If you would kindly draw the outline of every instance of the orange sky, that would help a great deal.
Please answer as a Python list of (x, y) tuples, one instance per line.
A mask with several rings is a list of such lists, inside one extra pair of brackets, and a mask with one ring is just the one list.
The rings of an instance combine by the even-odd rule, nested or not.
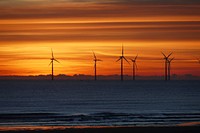
[[(200, 57), (200, 2), (196, 0), (167, 0), (169, 1), (162, 0), (84, 0), (81, 1), (77, 0), (58, 0), (0, 0), (0, 75), (28, 75), (51, 74), (51, 67), (49, 66), (51, 55), (51, 47), (54, 51), (54, 55), (61, 63), (55, 63), (55, 74), (65, 74), (69, 75), (80, 74), (93, 74), (93, 56), (92, 51), (95, 51), (97, 57), (103, 60), (103, 62), (97, 62), (98, 74), (105, 75), (116, 74), (120, 74), (120, 63), (116, 61), (121, 53), (121, 45), (124, 44), (126, 58), (132, 58), (138, 54), (138, 75), (163, 75), (164, 71), (164, 63), (161, 51), (167, 54), (173, 51), (172, 57), (176, 57), (172, 64), (172, 74), (191, 74), (200, 76), (200, 65), (196, 59)], [(131, 75), (132, 66), (125, 62), (125, 74)]]

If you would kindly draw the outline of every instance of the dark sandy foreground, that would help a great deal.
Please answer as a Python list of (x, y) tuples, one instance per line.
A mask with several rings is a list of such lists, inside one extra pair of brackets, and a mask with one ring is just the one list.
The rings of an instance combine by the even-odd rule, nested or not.
[(52, 127), (53, 126), (41, 126), (39, 127), (0, 127), (0, 133), (200, 133), (200, 126), (172, 126), (154, 127), (113, 127), (107, 127), (103, 126), (95, 127), (81, 127), (75, 126), (77, 127), (56, 126)]

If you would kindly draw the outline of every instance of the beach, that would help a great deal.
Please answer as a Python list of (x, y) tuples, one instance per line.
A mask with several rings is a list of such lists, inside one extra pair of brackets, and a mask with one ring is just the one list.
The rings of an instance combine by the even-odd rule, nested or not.
[(152, 133), (192, 133), (196, 132), (197, 133), (200, 131), (200, 126), (194, 125), (190, 126), (154, 126), (156, 127), (150, 126), (143, 127), (127, 126), (73, 126), (75, 127), (69, 126), (40, 126), (34, 127), (36, 126), (20, 127), (0, 127), (0, 132), (3, 133), (36, 133), (66, 133), (64, 132), (71, 133)]

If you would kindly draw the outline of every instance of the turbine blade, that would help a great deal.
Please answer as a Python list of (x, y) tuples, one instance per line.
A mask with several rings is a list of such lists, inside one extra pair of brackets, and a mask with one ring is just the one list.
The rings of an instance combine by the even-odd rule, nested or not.
[(136, 57), (135, 58), (135, 62), (138, 56), (138, 53)]
[(124, 54), (124, 48), (122, 43), (122, 57)]
[(120, 58), (117, 60), (115, 61), (117, 62), (122, 59)]
[(52, 57), (53, 58), (54, 58), (53, 51), (51, 47)]
[(96, 58), (96, 56), (94, 52), (93, 53), (95, 60)]
[(173, 52), (172, 52), (166, 57), (169, 58), (170, 57)]
[(174, 57), (170, 59), (169, 60), (170, 63), (173, 59), (174, 61)]
[(50, 66), (51, 65), (53, 61), (52, 60), (48, 66)]
[(130, 64), (128, 60), (123, 56), (122, 59), (123, 57), (126, 61), (127, 62)]
[(138, 70), (137, 64), (135, 62), (136, 69)]
[(168, 57), (162, 52), (161, 52), (166, 59)]
[(97, 59), (96, 61), (103, 61), (101, 59)]
[(131, 60), (133, 63), (134, 61), (134, 60), (130, 58), (128, 59)]
[(60, 63), (57, 59), (53, 59), (57, 62)]

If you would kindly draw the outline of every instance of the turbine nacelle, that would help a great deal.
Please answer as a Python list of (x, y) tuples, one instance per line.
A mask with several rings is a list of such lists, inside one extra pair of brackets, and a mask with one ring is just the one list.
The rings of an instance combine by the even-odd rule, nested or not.
[(130, 59), (132, 62), (136, 62), (138, 55), (133, 59), (130, 58)]
[(52, 61), (55, 61), (59, 63), (60, 63), (57, 59), (53, 58), (50, 59), (51, 61), (49, 65), (52, 63), (54, 62)]
[(97, 58), (94, 52), (93, 51), (94, 60), (92, 60), (96, 62), (98, 61), (102, 61), (104, 60), (98, 59)]
[(54, 62), (52, 61), (55, 61), (59, 63), (61, 63), (56, 59), (54, 57), (53, 50), (51, 49), (52, 54), (52, 58), (49, 59), (51, 60), (50, 64)]
[(98, 59), (94, 59), (94, 61), (103, 61), (99, 59)]
[(126, 62), (130, 64), (128, 60), (123, 56), (120, 56), (118, 60), (115, 61), (118, 62), (120, 60), (124, 59)]
[(171, 55), (173, 52), (172, 52), (168, 55), (166, 56), (162, 51), (161, 53), (163, 54), (164, 58), (162, 59), (168, 60), (168, 59)]
[(124, 53), (124, 48), (122, 43), (122, 55), (118, 57), (120, 58), (115, 61), (118, 62), (118, 61), (123, 59), (128, 63), (130, 64), (128, 60), (125, 58)]
[(138, 68), (136, 62), (138, 55), (133, 59), (130, 58), (130, 59), (136, 67), (137, 70)]
[(136, 62), (136, 60), (130, 59), (132, 62)]

